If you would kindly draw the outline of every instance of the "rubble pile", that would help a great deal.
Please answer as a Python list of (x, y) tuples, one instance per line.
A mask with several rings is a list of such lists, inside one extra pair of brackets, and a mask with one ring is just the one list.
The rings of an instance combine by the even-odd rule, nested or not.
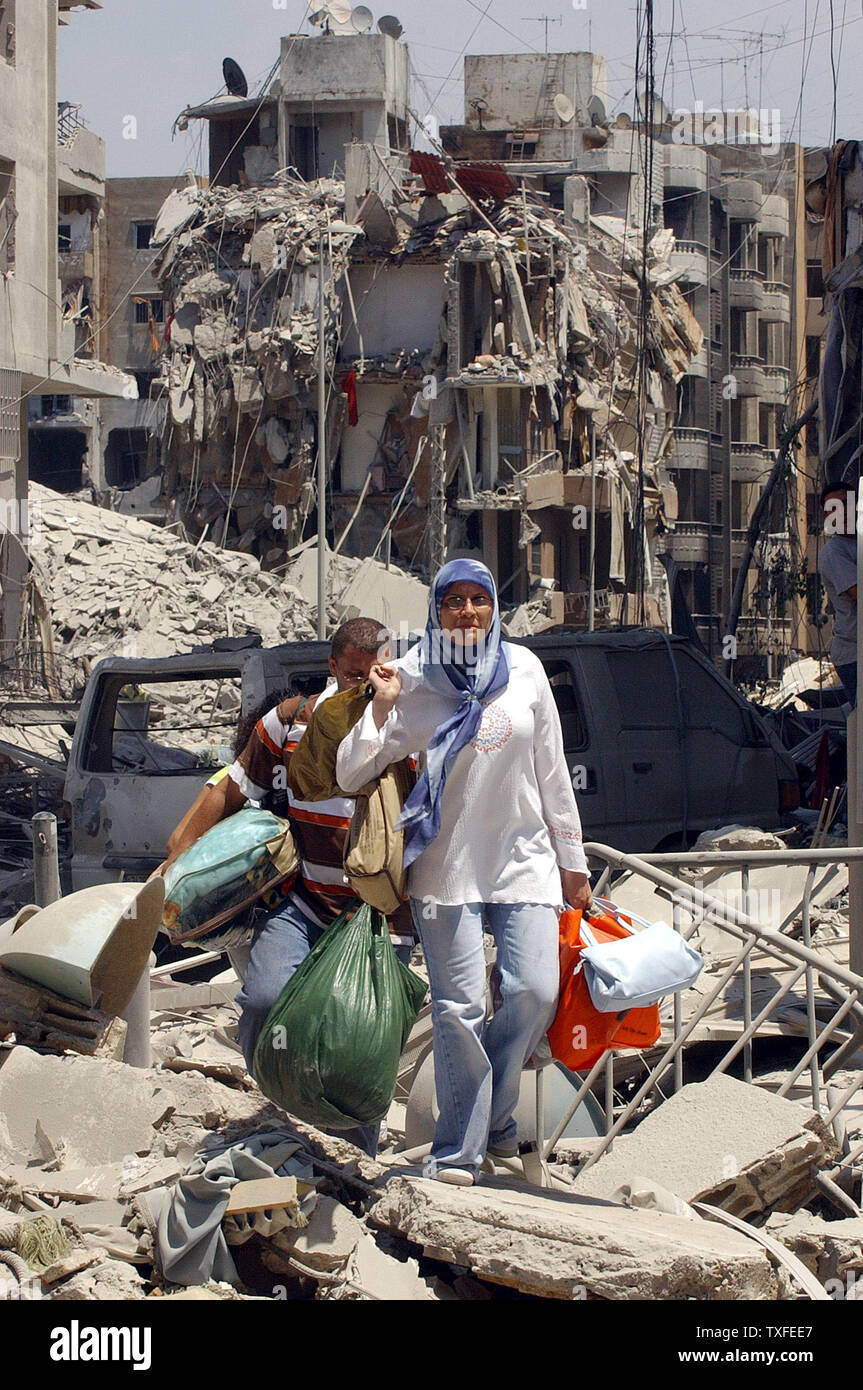
[(314, 609), (293, 584), (263, 572), (257, 559), (204, 542), (195, 547), (162, 528), (53, 493), (33, 483), (30, 496), (39, 509), (39, 525), (31, 554), (39, 587), (51, 613), (58, 677), (69, 697), (84, 685), (90, 666), (103, 655), (167, 657), (225, 635), (260, 634), (264, 645), (315, 638)]
[[(290, 524), (274, 524), (287, 548), (301, 537), (303, 523), (315, 501), (309, 474), (314, 455), (314, 432), (295, 402), (310, 408), (317, 378), (319, 239), (323, 235), (332, 277), (327, 281), (326, 324), (328, 370), (332, 370), (342, 308), (333, 288), (347, 265), (348, 249), (362, 230), (343, 222), (343, 185), (329, 178), (309, 184), (283, 173), (266, 185), (249, 189), (215, 186), (208, 190), (184, 190), (170, 196), (160, 213), (151, 244), (164, 248), (154, 269), (173, 308), (166, 325), (162, 388), (169, 398), (166, 425), (184, 489), (180, 512), (197, 535), (217, 520), (230, 519), (223, 536), (231, 548), (277, 559), (281, 556), (272, 522), (272, 506), (291, 506)], [(178, 478), (169, 469), (163, 491), (173, 499)]]
[[(632, 518), (638, 488), (636, 414), (638, 258), (633, 229), (616, 218), (594, 218), (578, 229), (533, 193), (484, 197), (482, 209), (458, 192), (432, 194), (419, 176), (406, 171), (386, 197), (371, 191), (359, 198), (353, 223), (344, 221), (344, 187), (327, 178), (306, 184), (283, 173), (252, 189), (215, 187), (170, 195), (156, 229), (161, 285), (171, 307), (160, 383), (170, 402), (163, 448), (168, 460), (163, 489), (193, 536), (211, 528), (233, 548), (253, 553), (270, 569), (299, 541), (316, 496), (312, 474), (316, 448), (319, 240), (325, 232), (328, 475), (336, 495), (331, 514), (337, 535), (355, 510), (349, 494), (339, 495), (340, 449), (364, 384), (399, 384), (404, 402), (378, 418), (359, 415), (359, 426), (379, 432), (377, 453), (369, 466), (367, 514), (381, 528), (387, 516), (373, 505), (376, 494), (400, 499), (391, 542), (400, 562), (427, 571), (432, 452), (443, 450), (450, 548), (472, 549), (466, 528), (470, 513), (505, 506), (520, 513), (520, 548), (538, 533), (528, 514), (531, 506), (567, 504), (570, 497), (545, 496), (547, 473), (569, 477), (568, 492), (589, 470), (593, 435), (597, 477), (613, 494), (613, 579), (624, 579), (624, 517)], [(677, 383), (702, 344), (702, 332), (671, 276), (672, 233), (660, 231), (651, 242), (648, 280), (651, 297), (646, 333), (648, 434), (644, 488), (645, 524), (653, 550), (659, 530), (674, 523), (676, 493), (663, 463), (671, 447)], [(384, 354), (365, 351), (362, 332), (363, 297), (381, 274), (397, 296), (400, 272), (423, 265), (442, 268), (438, 337), (430, 348), (416, 348), (407, 315), (404, 345)], [(491, 467), (471, 455), (467, 440), (483, 388), (513, 387), (514, 434)], [(361, 517), (344, 553), (362, 554), (375, 547), (368, 521)], [(665, 580), (658, 565), (651, 599), (660, 604)], [(365, 290), (351, 288), (355, 272)], [(660, 605), (650, 615), (663, 622)]]
[[(235, 1039), (234, 974), (230, 971), (206, 984), (154, 978), (151, 999), (152, 1067), (134, 1068), (104, 1057), (45, 1054), (10, 1038), (0, 1045), (0, 1295), (72, 1301), (165, 1299), (482, 1300), (520, 1295), (561, 1299), (783, 1300), (828, 1295), (834, 1283), (849, 1298), (863, 1271), (863, 1218), (824, 1205), (818, 1184), (839, 1153), (833, 1135), (809, 1106), (720, 1074), (685, 1087), (646, 1115), (596, 1162), (583, 1167), (595, 1140), (560, 1141), (542, 1188), (527, 1180), (527, 1158), (502, 1161), (469, 1190), (430, 1181), (414, 1151), (400, 1153), (404, 1107), (394, 1102), (378, 1159), (281, 1111), (265, 1100), (246, 1073)], [(848, 1111), (849, 1139), (860, 1143), (859, 1113)]]

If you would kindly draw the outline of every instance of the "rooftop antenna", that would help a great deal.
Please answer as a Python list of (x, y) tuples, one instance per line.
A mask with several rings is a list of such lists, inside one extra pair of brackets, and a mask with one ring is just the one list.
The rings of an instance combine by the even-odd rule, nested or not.
[(404, 32), (402, 24), (396, 16), (387, 14), (380, 17), (377, 23), (378, 30), (382, 34), (398, 40)]
[(530, 16), (528, 17), (522, 17), (527, 21), (536, 22), (544, 24), (545, 28), (545, 38), (544, 42), (545, 48), (545, 52), (548, 53), (548, 26), (553, 23), (562, 24), (562, 17), (538, 16)]

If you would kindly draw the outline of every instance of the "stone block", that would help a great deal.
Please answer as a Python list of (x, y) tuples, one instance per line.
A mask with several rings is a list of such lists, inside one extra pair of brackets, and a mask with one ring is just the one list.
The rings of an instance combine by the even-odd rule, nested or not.
[(810, 1169), (829, 1160), (835, 1149), (820, 1120), (810, 1109), (724, 1075), (716, 1073), (705, 1082), (685, 1086), (640, 1123), (634, 1133), (616, 1141), (613, 1150), (576, 1178), (575, 1191), (595, 1197), (609, 1197), (636, 1174), (664, 1186), (689, 1204), (700, 1199), (743, 1218), (768, 1208), (793, 1210), (806, 1200), (812, 1188)]
[(556, 1192), (527, 1191), (497, 1183), (460, 1189), (429, 1180), (402, 1177), (391, 1179), (368, 1219), (424, 1247), (427, 1257), (466, 1267), (477, 1276), (536, 1296), (567, 1299), (593, 1297), (614, 1300), (645, 1299), (694, 1299), (707, 1301), (774, 1300), (780, 1295), (778, 1278), (765, 1252), (741, 1234), (704, 1221), (695, 1222), (657, 1211), (639, 1210)]

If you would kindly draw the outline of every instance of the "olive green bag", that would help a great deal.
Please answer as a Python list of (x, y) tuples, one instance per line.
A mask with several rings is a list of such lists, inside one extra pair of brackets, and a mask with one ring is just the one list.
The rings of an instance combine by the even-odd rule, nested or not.
[(392, 946), (385, 917), (364, 903), (350, 916), (343, 914), (324, 933), (285, 986), (261, 1029), (253, 1060), (253, 1075), (264, 1095), (291, 1114), (313, 1125), (341, 1129), (370, 1124), (385, 1118), (394, 1093), (400, 1057), (426, 993), (425, 983), (399, 961)]

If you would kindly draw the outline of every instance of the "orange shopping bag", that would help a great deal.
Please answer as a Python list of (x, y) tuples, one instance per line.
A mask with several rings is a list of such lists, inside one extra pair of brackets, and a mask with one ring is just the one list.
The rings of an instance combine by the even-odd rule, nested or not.
[[(615, 1013), (600, 1013), (592, 1003), (583, 970), (578, 969), (583, 942), (580, 934), (582, 911), (570, 909), (562, 912), (559, 921), (560, 983), (558, 1009), (547, 1035), (553, 1057), (572, 1071), (587, 1071), (608, 1050), (631, 1048), (643, 1049), (652, 1046), (660, 1036), (659, 1004)], [(609, 912), (598, 911), (587, 916), (597, 943), (625, 938), (629, 933)], [(622, 922), (629, 920), (621, 913)]]

